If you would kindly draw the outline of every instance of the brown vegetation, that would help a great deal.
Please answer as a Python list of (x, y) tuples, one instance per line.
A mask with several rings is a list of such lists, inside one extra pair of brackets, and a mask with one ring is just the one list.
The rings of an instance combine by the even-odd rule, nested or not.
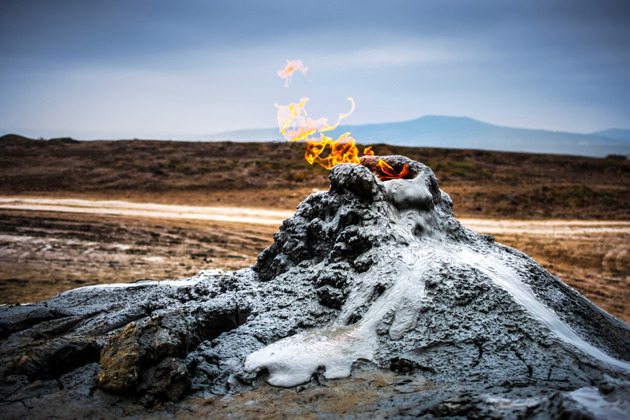
[[(70, 139), (32, 140), (8, 134), (0, 139), (0, 195), (49, 195), (71, 197), (111, 197), (165, 203), (211, 205), (245, 205), (249, 207), (293, 208), (315, 188), (327, 189), (327, 171), (317, 166), (310, 166), (303, 158), (305, 144), (284, 142), (258, 143), (149, 141), (99, 141), (79, 142)], [(439, 178), (441, 188), (453, 196), (456, 217), (534, 219), (550, 218), (567, 219), (630, 219), (630, 161), (618, 156), (603, 158), (447, 149), (400, 147), (380, 144), (373, 147), (378, 155), (401, 154), (430, 166)]]

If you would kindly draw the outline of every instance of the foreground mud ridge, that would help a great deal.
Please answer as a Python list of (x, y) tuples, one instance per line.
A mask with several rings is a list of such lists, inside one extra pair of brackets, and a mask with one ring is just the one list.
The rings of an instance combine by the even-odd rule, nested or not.
[[(182, 414), (262, 416), (278, 414), (278, 401), (286, 401), (291, 415), (313, 414), (317, 416), (345, 416), (342, 407), (361, 395), (355, 414), (374, 416), (458, 416), (501, 418), (549, 418), (576, 415), (604, 418), (627, 414), (630, 409), (630, 326), (602, 311), (520, 251), (495, 243), (492, 236), (475, 234), (453, 218), (451, 198), (440, 189), (430, 168), (399, 156), (384, 157), (396, 169), (407, 163), (412, 170), (410, 178), (381, 182), (366, 165), (339, 164), (330, 171), (330, 190), (308, 196), (274, 236), (274, 243), (261, 254), (254, 266), (224, 276), (209, 272), (184, 280), (87, 287), (70, 291), (36, 304), (0, 308), (2, 408), (12, 418), (43, 415), (76, 416), (86, 415), (133, 416)], [(320, 396), (323, 402), (304, 405), (309, 397)]]

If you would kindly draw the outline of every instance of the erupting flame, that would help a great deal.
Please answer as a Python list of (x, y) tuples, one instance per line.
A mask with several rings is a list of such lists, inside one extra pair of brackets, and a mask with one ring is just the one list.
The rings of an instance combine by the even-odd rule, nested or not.
[[(287, 140), (294, 141), (307, 140), (307, 148), (305, 157), (310, 164), (316, 162), (328, 169), (339, 163), (359, 163), (358, 150), (355, 145), (355, 140), (351, 137), (349, 132), (344, 133), (336, 140), (322, 134), (337, 128), (343, 118), (351, 114), (355, 106), (353, 98), (348, 98), (352, 106), (348, 113), (340, 114), (335, 124), (329, 125), (326, 117), (314, 120), (308, 117), (304, 107), (309, 98), (304, 98), (298, 103), (292, 103), (287, 106), (275, 105), (278, 109), (278, 122), (280, 131)], [(323, 156), (328, 145), (330, 150), (327, 155)], [(319, 139), (312, 136), (320, 134)]]
[[(351, 110), (344, 114), (340, 114), (337, 120), (333, 125), (329, 125), (326, 117), (314, 120), (308, 117), (304, 106), (309, 98), (302, 98), (299, 103), (292, 103), (288, 105), (275, 105), (278, 109), (277, 118), (280, 131), (288, 141), (298, 141), (303, 140), (307, 142), (305, 157), (310, 164), (317, 163), (328, 169), (340, 163), (351, 163), (360, 164), (359, 151), (355, 144), (355, 139), (351, 137), (349, 132), (344, 133), (336, 140), (323, 134), (338, 127), (342, 120), (354, 111), (355, 105), (353, 98), (347, 98), (351, 103)], [(380, 172), (379, 176), (381, 180), (386, 180), (402, 178), (411, 173), (406, 163), (399, 174), (383, 160), (379, 159), (377, 166)], [(363, 155), (374, 156), (371, 146), (364, 149)], [(329, 150), (326, 155), (327, 146)]]
[(301, 71), (304, 76), (308, 68), (304, 66), (301, 60), (291, 60), (287, 59), (287, 64), (284, 69), (278, 71), (277, 73), (279, 77), (285, 80), (285, 87), (288, 87), (289, 83), (292, 79), (293, 73), (297, 70)]

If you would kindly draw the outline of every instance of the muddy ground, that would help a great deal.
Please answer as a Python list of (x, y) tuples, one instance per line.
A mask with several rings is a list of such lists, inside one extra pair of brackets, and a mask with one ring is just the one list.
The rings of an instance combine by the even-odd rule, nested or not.
[(190, 277), (205, 269), (218, 268), (231, 271), (252, 265), (260, 251), (270, 244), (275, 227), (256, 225), (116, 217), (112, 216), (84, 215), (41, 212), (1, 211), (0, 216), (0, 303), (32, 302), (48, 298), (57, 293), (84, 285), (131, 282), (141, 279), (163, 280)]
[[(63, 291), (85, 285), (128, 282), (144, 279), (161, 280), (190, 277), (205, 269), (220, 269), (231, 271), (252, 265), (261, 251), (270, 244), (282, 218), (277, 218), (277, 224), (245, 223), (167, 218), (163, 213), (151, 214), (151, 206), (146, 204), (147, 212), (142, 216), (121, 216), (105, 210), (100, 214), (0, 209), (0, 303), (12, 304), (41, 300)], [(494, 235), (497, 241), (516, 248), (530, 255), (543, 266), (613, 315), (630, 323), (630, 249), (630, 222), (616, 221), (566, 221), (560, 220), (532, 221), (461, 219), (465, 225), (476, 231)]]

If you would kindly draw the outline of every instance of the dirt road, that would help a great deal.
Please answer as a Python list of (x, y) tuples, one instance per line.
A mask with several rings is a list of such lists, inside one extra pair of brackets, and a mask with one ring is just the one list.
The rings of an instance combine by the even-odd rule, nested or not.
[(291, 216), (295, 212), (289, 211), (226, 207), (213, 207), (170, 205), (146, 203), (136, 203), (121, 201), (104, 201), (77, 199), (25, 198), (0, 197), (0, 209), (55, 212), (123, 216), (127, 217), (189, 220), (199, 220), (279, 226), (283, 220)]
[[(203, 269), (235, 270), (253, 264), (259, 252), (272, 242), (272, 236), (284, 219), (293, 215), (293, 210), (275, 210), (226, 207), (208, 207), (107, 201), (29, 197), (0, 197), (0, 303), (27, 302), (46, 298), (61, 291), (83, 285), (133, 281), (144, 278), (159, 280), (191, 276)], [(494, 235), (497, 241), (516, 248), (530, 255), (546, 268), (609, 312), (625, 320), (630, 321), (630, 285), (630, 221), (554, 220), (528, 221), (510, 220), (460, 219), (463, 224), (475, 231)]]
[[(19, 197), (0, 197), (0, 209), (13, 210), (104, 215), (144, 218), (194, 220), (279, 226), (283, 220), (293, 215), (294, 210), (275, 210), (229, 207), (215, 207), (172, 205), (118, 201), (105, 201), (77, 199), (26, 198)], [(560, 238), (590, 237), (594, 235), (607, 234), (630, 235), (630, 221), (557, 220), (510, 220), (461, 218), (460, 220), (464, 225), (477, 232), (498, 235), (522, 234), (552, 236)]]

